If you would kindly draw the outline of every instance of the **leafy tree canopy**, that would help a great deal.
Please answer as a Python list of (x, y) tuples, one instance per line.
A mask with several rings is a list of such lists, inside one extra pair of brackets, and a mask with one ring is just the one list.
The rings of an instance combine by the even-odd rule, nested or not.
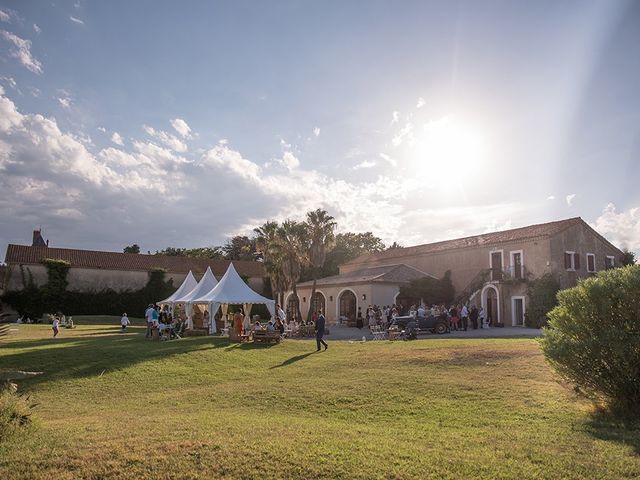
[(137, 244), (132, 244), (134, 245), (126, 246), (123, 250), (123, 252), (126, 253), (139, 254), (140, 252), (140, 246)]

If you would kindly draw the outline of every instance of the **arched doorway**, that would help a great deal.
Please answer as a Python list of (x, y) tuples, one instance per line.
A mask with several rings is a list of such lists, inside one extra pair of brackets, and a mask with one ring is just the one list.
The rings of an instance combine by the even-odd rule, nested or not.
[(310, 307), (312, 312), (321, 312), (326, 314), (326, 300), (324, 294), (319, 291), (315, 291), (315, 297), (310, 300)]
[(288, 295), (285, 305), (286, 307), (285, 313), (286, 312), (287, 321), (291, 320), (295, 320), (299, 321), (302, 319), (297, 318), (297, 314), (299, 307), (299, 298), (296, 298), (292, 293)]
[(338, 301), (338, 319), (346, 318), (348, 322), (355, 322), (356, 318), (357, 300), (356, 296), (354, 292), (350, 290), (344, 290), (339, 294)]
[(487, 285), (482, 289), (481, 296), (481, 301), (485, 314), (485, 319), (491, 326), (495, 326), (497, 323), (501, 323), (501, 314), (499, 306), (499, 290), (493, 285)]

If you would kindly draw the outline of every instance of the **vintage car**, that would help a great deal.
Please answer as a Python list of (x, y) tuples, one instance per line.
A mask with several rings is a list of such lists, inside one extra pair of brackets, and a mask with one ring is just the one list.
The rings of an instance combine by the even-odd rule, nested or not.
[[(449, 332), (449, 321), (446, 314), (438, 316), (430, 316), (413, 318), (412, 316), (399, 316), (391, 323), (396, 325), (402, 330), (413, 327), (417, 329), (417, 333), (431, 332), (432, 333), (443, 334)], [(414, 322), (414, 325), (410, 325), (410, 322)]]

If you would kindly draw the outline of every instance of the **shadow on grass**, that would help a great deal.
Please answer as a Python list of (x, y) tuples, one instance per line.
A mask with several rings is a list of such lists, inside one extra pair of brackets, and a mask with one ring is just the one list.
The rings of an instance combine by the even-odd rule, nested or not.
[(309, 352), (307, 353), (298, 355), (290, 358), (282, 362), (281, 364), (270, 367), (270, 369), (274, 369), (284, 367), (292, 364), (302, 360), (311, 355), (315, 353), (316, 352)]
[(93, 335), (89, 333), (66, 338), (25, 340), (3, 344), (4, 355), (0, 356), (3, 369), (42, 371), (44, 375), (23, 381), (24, 388), (28, 389), (34, 386), (52, 381), (95, 376), (104, 371), (111, 371), (126, 368), (141, 362), (152, 360), (164, 360), (190, 352), (222, 348), (228, 345), (228, 339), (216, 337), (197, 337), (168, 341), (147, 341), (142, 334), (134, 335)]
[(586, 426), (590, 435), (600, 440), (619, 443), (633, 448), (635, 455), (640, 455), (640, 421), (636, 419), (632, 421), (624, 421), (610, 413), (604, 412), (598, 412), (593, 414)]
[(225, 349), (226, 351), (241, 350), (248, 350), (261, 349), (270, 348), (278, 344), (275, 343), (262, 343), (247, 342), (243, 343), (234, 343), (230, 345)]

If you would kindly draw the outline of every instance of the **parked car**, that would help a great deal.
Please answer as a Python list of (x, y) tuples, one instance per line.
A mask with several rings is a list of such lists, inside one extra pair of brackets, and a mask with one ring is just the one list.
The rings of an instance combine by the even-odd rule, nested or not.
[(418, 333), (427, 332), (442, 334), (449, 332), (449, 321), (445, 313), (444, 315), (436, 316), (416, 317), (415, 319), (411, 316), (397, 316), (392, 324), (396, 324), (401, 329), (405, 329), (410, 321), (415, 321)]
[(6, 313), (0, 313), (0, 323), (12, 323), (16, 322), (18, 318), (18, 314), (12, 313), (8, 313), (4, 312)]

